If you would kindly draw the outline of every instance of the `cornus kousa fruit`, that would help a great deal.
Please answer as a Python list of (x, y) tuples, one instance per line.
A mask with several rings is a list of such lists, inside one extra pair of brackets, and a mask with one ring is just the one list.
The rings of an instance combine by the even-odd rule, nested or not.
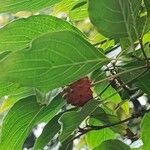
[(86, 103), (93, 98), (93, 93), (90, 87), (91, 87), (91, 82), (89, 78), (87, 77), (83, 77), (85, 78), (82, 78), (79, 80), (71, 84), (63, 91), (64, 97), (67, 101), (67, 103), (71, 104), (75, 106), (82, 106)]

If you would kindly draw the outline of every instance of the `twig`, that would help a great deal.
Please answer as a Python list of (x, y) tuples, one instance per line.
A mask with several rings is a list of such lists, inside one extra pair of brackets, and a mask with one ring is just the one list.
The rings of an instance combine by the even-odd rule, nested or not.
[(103, 89), (103, 91), (98, 95), (100, 96), (110, 87), (113, 80)]
[[(77, 132), (82, 132), (76, 136), (69, 141), (68, 143), (69, 143), (75, 140), (76, 139), (80, 138), (81, 136), (93, 130), (100, 130), (106, 128), (107, 128), (121, 124), (131, 120), (137, 118), (141, 116), (143, 116), (143, 114), (150, 112), (150, 108), (149, 110), (145, 110), (144, 113), (140, 113), (140, 114), (133, 115), (130, 117), (126, 119), (119, 122), (114, 123), (102, 126), (88, 126), (88, 129), (87, 127), (83, 128), (77, 128), (80, 130)], [(104, 102), (111, 97), (118, 93), (118, 91), (120, 91), (124, 88), (120, 87), (117, 92), (114, 93), (109, 96), (102, 101), (103, 102)], [(148, 71), (148, 69), (144, 71), (143, 72), (133, 79), (129, 81), (127, 81), (129, 82), (125, 84), (127, 84), (133, 81), (138, 78), (142, 75), (147, 71)], [(94, 98), (98, 97), (98, 96), (103, 94), (111, 84), (108, 84), (104, 90), (98, 95)], [(143, 67), (139, 67), (142, 68), (146, 68), (145, 66), (141, 66)]]
[(106, 125), (100, 126), (88, 126), (87, 130), (86, 128), (84, 129), (85, 128), (82, 129), (80, 134), (74, 137), (71, 141), (75, 140), (75, 139), (79, 138), (83, 135), (91, 131), (98, 130), (100, 130), (111, 127), (121, 124), (125, 123), (133, 119), (141, 117), (147, 113), (149, 113), (150, 111), (150, 109), (146, 110), (141, 113), (132, 115), (132, 116), (128, 118), (118, 122)]
[(130, 69), (126, 71), (123, 71), (119, 73), (106, 78), (99, 81), (96, 81), (96, 82), (91, 85), (94, 86), (102, 82), (109, 80), (111, 80), (121, 75), (131, 72), (141, 69), (147, 68), (147, 66), (145, 65), (143, 66), (142, 66)]

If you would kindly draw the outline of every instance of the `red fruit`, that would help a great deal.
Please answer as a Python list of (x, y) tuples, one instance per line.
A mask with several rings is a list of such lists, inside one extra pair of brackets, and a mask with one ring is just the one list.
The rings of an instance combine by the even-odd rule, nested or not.
[(86, 103), (93, 98), (93, 93), (90, 87), (91, 87), (91, 82), (88, 77), (85, 77), (71, 84), (65, 89), (64, 90), (64, 96), (66, 99), (68, 101), (66, 102), (75, 106), (82, 106)]

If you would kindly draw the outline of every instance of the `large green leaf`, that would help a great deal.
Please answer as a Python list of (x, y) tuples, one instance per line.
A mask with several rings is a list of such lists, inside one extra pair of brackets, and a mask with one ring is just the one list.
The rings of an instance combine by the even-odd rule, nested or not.
[(100, 32), (101, 33), (108, 37), (114, 37), (116, 38), (125, 37), (127, 36), (131, 39), (133, 35), (138, 34), (136, 30), (137, 26), (137, 21), (136, 19), (138, 14), (141, 1), (141, 0), (98, 0), (89, 0), (89, 15), (92, 22), (98, 29)]
[(59, 123), (58, 124), (58, 120), (60, 116), (61, 115), (58, 115), (56, 116), (51, 120), (47, 123), (43, 130), (42, 134), (40, 136), (36, 141), (34, 146), (34, 150), (40, 150), (44, 148), (52, 139), (59, 131), (61, 127)]
[[(97, 131), (92, 131), (86, 134), (85, 138), (88, 146), (90, 149), (93, 149), (98, 146), (103, 142), (110, 139), (114, 139), (116, 137), (115, 134), (111, 129), (107, 128), (105, 129), (104, 129)], [(90, 118), (90, 125), (94, 125), (99, 126), (101, 124), (100, 121), (97, 120), (92, 118), (91, 120)]]
[(59, 31), (66, 30), (73, 31), (77, 33), (79, 33), (79, 31), (77, 29), (67, 22), (63, 20), (52, 16), (44, 15), (40, 15), (36, 16), (32, 16), (28, 18), (24, 19), (19, 19), (12, 22), (0, 29), (0, 51), (10, 51), (19, 50), (25, 48), (29, 46), (33, 40), (42, 35), (46, 33)]
[(14, 105), (10, 110), (5, 118), (3, 122), (1, 137), (0, 149), (3, 150), (5, 149), (10, 150), (21, 150), (24, 142), (31, 130), (35, 125), (41, 122), (47, 121), (52, 119), (59, 111), (65, 103), (64, 102), (61, 98), (57, 97), (47, 106), (46, 107), (38, 104), (36, 100), (35, 96), (32, 96), (21, 100)]
[(143, 145), (143, 150), (149, 150), (150, 146), (149, 138), (150, 136), (149, 128), (150, 126), (150, 113), (148, 114), (146, 114), (143, 119), (141, 125), (141, 129), (142, 139), (144, 144)]
[(44, 35), (37, 39), (33, 41), (32, 45), (30, 48), (19, 51), (12, 53), (2, 61), (0, 63), (0, 80), (4, 80), (21, 84), (21, 86), (25, 86), (34, 87), (44, 90), (50, 90), (67, 84), (87, 74), (101, 66), (109, 60), (93, 46), (77, 34), (73, 32), (67, 31), (62, 31), (60, 32), (55, 32)]
[(20, 1), (16, 0), (0, 0), (0, 12), (10, 12), (25, 11), (35, 11), (49, 6), (54, 5), (54, 4), (59, 2), (60, 1), (62, 0), (18, 0)]
[(122, 142), (118, 140), (110, 140), (103, 142), (101, 145), (94, 149), (95, 150), (131, 150), (129, 146), (128, 146)]
[(101, 102), (94, 100), (92, 100), (90, 101), (85, 105), (84, 106), (81, 110), (77, 112), (75, 111), (65, 113), (60, 119), (60, 120), (62, 127), (62, 131), (60, 137), (60, 141), (63, 142), (72, 134), (86, 118), (97, 108), (100, 103)]

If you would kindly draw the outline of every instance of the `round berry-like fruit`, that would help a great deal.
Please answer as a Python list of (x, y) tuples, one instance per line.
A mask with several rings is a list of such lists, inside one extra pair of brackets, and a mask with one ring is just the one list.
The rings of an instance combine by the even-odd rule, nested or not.
[(65, 89), (64, 88), (63, 94), (64, 92), (64, 98), (68, 101), (66, 102), (75, 106), (82, 106), (86, 103), (93, 98), (93, 93), (91, 89), (91, 82), (89, 78), (87, 77), (83, 77), (85, 78), (82, 78), (75, 82), (71, 84)]

